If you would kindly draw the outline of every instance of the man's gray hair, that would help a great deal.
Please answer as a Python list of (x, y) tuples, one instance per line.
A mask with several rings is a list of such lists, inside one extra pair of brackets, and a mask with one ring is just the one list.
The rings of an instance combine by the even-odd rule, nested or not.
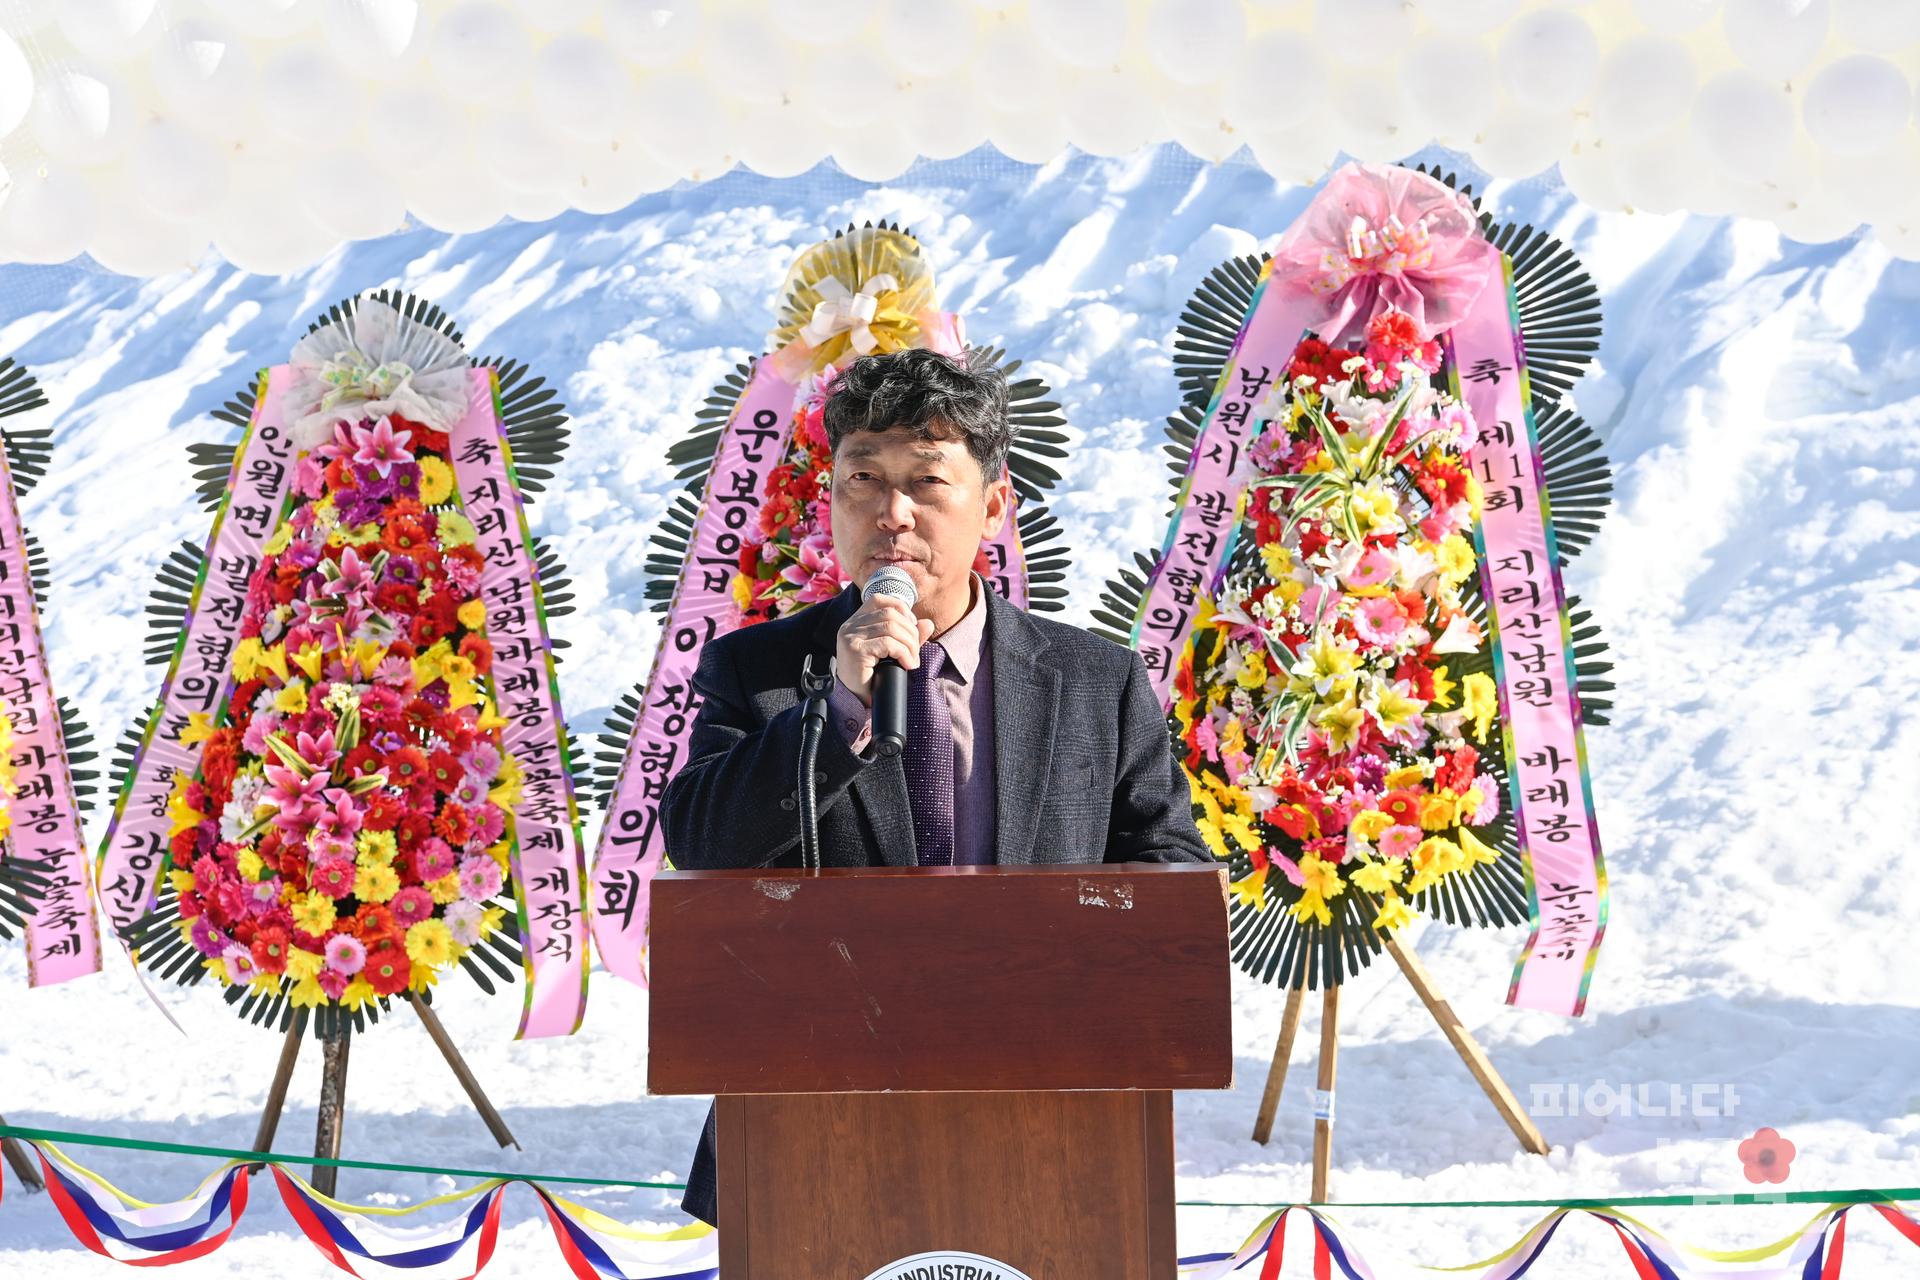
[(999, 479), (1005, 467), (1012, 437), (1008, 416), (1008, 388), (1005, 374), (979, 348), (969, 348), (962, 359), (929, 350), (913, 349), (860, 357), (836, 378), (824, 407), (824, 428), (834, 451), (850, 434), (907, 428), (920, 440), (962, 440), (988, 483)]

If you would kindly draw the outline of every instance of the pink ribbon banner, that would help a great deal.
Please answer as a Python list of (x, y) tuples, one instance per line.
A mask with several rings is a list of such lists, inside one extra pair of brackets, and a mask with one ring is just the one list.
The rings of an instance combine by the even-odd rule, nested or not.
[(5, 855), (42, 866), (49, 889), (27, 920), (25, 938), (31, 987), (49, 986), (100, 971), (100, 941), (92, 906), (90, 868), (73, 791), (62, 723), (52, 688), (29, 571), (25, 539), (14, 498), (14, 486), (4, 451), (0, 449), (0, 706), (12, 725), (16, 793), (11, 803), (11, 827)]
[(277, 366), (263, 374), (253, 418), (239, 448), (207, 548), (200, 577), (188, 603), (186, 619), (155, 708), (102, 840), (96, 874), (98, 896), (109, 925), (117, 934), (150, 912), (168, 849), (167, 805), (176, 774), (196, 771), (199, 753), (178, 743), (191, 713), (214, 714), (231, 693), (231, 657), (247, 598), (249, 582), (264, 560), (263, 548), (276, 527), (290, 487), (295, 450), (285, 422), (284, 397), (292, 367)]
[(1490, 284), (1448, 335), (1457, 387), (1480, 429), (1471, 461), (1483, 488), (1483, 514), (1476, 530), (1518, 844), (1527, 872), (1532, 932), (1515, 968), (1508, 1004), (1579, 1016), (1585, 1003), (1608, 913), (1608, 888), (1590, 785), (1572, 641), (1511, 280), (1511, 266), (1497, 248), (1487, 245)]
[(594, 867), (594, 934), (603, 964), (618, 976), (646, 986), (646, 951), (650, 882), (666, 855), (658, 808), (667, 781), (684, 761), (687, 739), (699, 702), (692, 680), (703, 645), (726, 628), (737, 610), (730, 591), (743, 542), (754, 528), (769, 474), (784, 460), (790, 443), (799, 384), (777, 370), (773, 358), (760, 358), (720, 437), (691, 539), (597, 849)]
[(520, 765), (524, 778), (521, 798), (511, 813), (514, 843), (511, 859), (528, 985), (517, 1039), (569, 1035), (579, 1028), (585, 1011), (589, 949), (585, 857), (544, 610), (521, 494), (504, 434), (492, 370), (472, 369), (468, 410), (449, 432), (451, 457), (463, 510), (475, 528), (485, 563), (480, 584), (494, 660), (490, 680), (500, 715), (504, 718), (503, 747)]

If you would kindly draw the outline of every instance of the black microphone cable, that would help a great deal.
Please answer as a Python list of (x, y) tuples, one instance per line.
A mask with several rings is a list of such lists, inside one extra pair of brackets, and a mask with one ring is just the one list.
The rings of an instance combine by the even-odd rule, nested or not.
[(801, 853), (803, 870), (820, 871), (820, 854), (818, 828), (818, 801), (816, 787), (816, 763), (819, 745), (828, 717), (828, 695), (835, 680), (834, 659), (829, 658), (825, 674), (816, 674), (813, 669), (813, 654), (808, 654), (803, 662), (802, 687), (805, 697), (798, 769), (798, 798)]

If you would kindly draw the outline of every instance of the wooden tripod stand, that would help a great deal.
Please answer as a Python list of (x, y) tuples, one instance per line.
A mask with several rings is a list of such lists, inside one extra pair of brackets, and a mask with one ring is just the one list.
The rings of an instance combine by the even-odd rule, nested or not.
[[(345, 1019), (338, 1021), (335, 1035), (322, 1037), (323, 1067), (315, 1142), (315, 1158), (338, 1159), (342, 1142), (347, 1069), (352, 1032)], [(429, 1004), (409, 994), (404, 999), (412, 1006), (499, 1146), (519, 1146)], [(297, 1010), (288, 1029), (252, 1148), (256, 1152), (270, 1152), (307, 1025), (307, 1010)], [(338, 1165), (314, 1165), (311, 1182), (315, 1189), (330, 1196), (336, 1192)]]
[[(28, 1191), (39, 1191), (44, 1189), (44, 1180), (28, 1154), (25, 1144), (12, 1137), (0, 1138), (0, 1150), (19, 1181)], [(5, 1124), (4, 1117), (0, 1117), (0, 1124)]]
[[(1417, 994), (1525, 1150), (1544, 1156), (1550, 1148), (1484, 1052), (1438, 991), (1423, 963), (1391, 933), (1384, 944)], [(1331, 985), (1323, 990), (1316, 1098), (1311, 1202), (1327, 1204), (1337, 1061), (1339, 985)], [(1279, 1037), (1254, 1128), (1254, 1141), (1264, 1144), (1268, 1142), (1302, 1012), (1304, 987), (1290, 988)]]

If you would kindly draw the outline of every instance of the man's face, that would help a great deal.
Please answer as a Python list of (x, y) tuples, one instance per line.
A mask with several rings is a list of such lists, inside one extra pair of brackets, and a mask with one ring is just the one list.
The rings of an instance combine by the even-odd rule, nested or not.
[(1011, 485), (1004, 477), (986, 483), (979, 466), (960, 439), (919, 440), (905, 427), (880, 432), (856, 432), (844, 438), (834, 456), (831, 502), (833, 543), (841, 565), (856, 585), (863, 586), (871, 575), (887, 564), (896, 564), (913, 579), (921, 598), (923, 617), (933, 602), (967, 590), (968, 577), (982, 539), (997, 534), (1010, 506)]

